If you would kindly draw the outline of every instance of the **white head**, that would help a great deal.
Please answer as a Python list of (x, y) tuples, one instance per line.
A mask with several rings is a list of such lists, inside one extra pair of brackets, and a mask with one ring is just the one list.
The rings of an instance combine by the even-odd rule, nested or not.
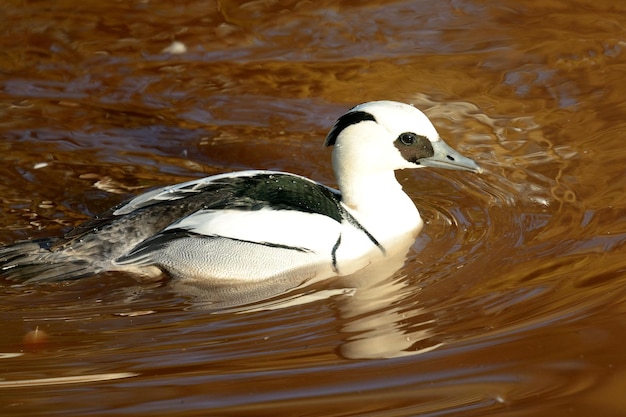
[(350, 173), (357, 175), (391, 173), (395, 170), (406, 168), (418, 168), (427, 166), (469, 171), (480, 172), (480, 167), (472, 160), (461, 155), (443, 142), (427, 116), (413, 106), (393, 101), (375, 101), (358, 105), (339, 118), (329, 133), (324, 144), (335, 147), (333, 153), (333, 165), (339, 181), (346, 176), (351, 177)]

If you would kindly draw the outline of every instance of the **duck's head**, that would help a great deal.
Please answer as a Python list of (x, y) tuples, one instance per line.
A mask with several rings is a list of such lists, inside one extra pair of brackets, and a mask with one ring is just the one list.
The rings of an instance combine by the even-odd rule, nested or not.
[(364, 173), (389, 172), (399, 169), (409, 168), (432, 167), (478, 172), (482, 171), (477, 163), (454, 150), (441, 139), (432, 123), (421, 111), (410, 105), (392, 101), (374, 101), (358, 105), (339, 118), (329, 133), (325, 142), (325, 146), (333, 146), (333, 165), (337, 173), (341, 172), (345, 175), (346, 171)]

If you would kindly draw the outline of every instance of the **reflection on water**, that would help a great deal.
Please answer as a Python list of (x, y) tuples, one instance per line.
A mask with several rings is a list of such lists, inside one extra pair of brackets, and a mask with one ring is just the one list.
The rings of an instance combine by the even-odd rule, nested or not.
[(429, 320), (412, 324), (412, 319), (424, 316), (424, 308), (407, 300), (408, 297), (419, 289), (410, 288), (405, 276), (394, 275), (404, 264), (406, 252), (399, 252), (381, 262), (375, 263), (345, 279), (346, 283), (353, 286), (355, 290), (351, 296), (341, 298), (336, 301), (337, 313), (342, 324), (340, 331), (349, 335), (339, 348), (340, 355), (352, 359), (369, 359), (399, 357), (427, 352), (441, 346), (441, 342), (433, 342), (429, 341), (435, 320)]
[[(606, 1), (452, 2), (379, 1), (353, 5), (334, 2), (133, 2), (93, 4), (62, 0), (43, 8), (39, 3), (13, 2), (4, 7), (6, 25), (0, 25), (0, 114), (0, 242), (39, 236), (52, 236), (148, 188), (226, 171), (253, 168), (288, 170), (334, 185), (328, 155), (320, 143), (337, 116), (357, 103), (381, 98), (415, 103), (432, 118), (444, 139), (486, 169), (481, 175), (425, 170), (397, 174), (427, 222), (423, 232), (391, 256), (347, 277), (239, 289), (236, 295), (173, 282), (139, 283), (126, 276), (108, 274), (79, 281), (35, 286), (0, 282), (0, 415), (302, 415), (446, 415), (465, 416), (502, 415), (549, 416), (623, 415), (624, 411), (624, 292), (626, 233), (624, 210), (624, 35), (626, 9), (619, 3)], [(27, 344), (22, 338), (37, 328), (49, 335), (44, 344)], [(165, 51), (175, 41), (185, 45), (185, 52)]]
[(185, 280), (171, 282), (171, 287), (176, 293), (193, 298), (194, 308), (199, 308), (219, 314), (231, 313), (242, 314), (267, 310), (278, 310), (296, 306), (301, 307), (307, 304), (335, 297), (335, 307), (341, 323), (346, 323), (338, 330), (351, 336), (338, 348), (342, 356), (353, 359), (397, 357), (421, 353), (438, 347), (441, 343), (417, 350), (409, 348), (429, 337), (428, 330), (421, 329), (416, 331), (403, 329), (401, 323), (422, 312), (418, 306), (403, 312), (406, 306), (389, 308), (390, 304), (404, 306), (403, 297), (412, 292), (404, 278), (395, 276), (405, 263), (407, 252), (416, 239), (412, 233), (399, 239), (396, 246), (387, 248), (386, 255), (373, 256), (366, 267), (344, 277), (336, 277), (329, 288), (327, 281), (331, 276), (315, 276), (298, 285), (297, 277), (291, 277), (278, 281), (249, 283), (245, 285), (227, 285), (216, 288), (208, 287), (201, 282), (192, 282)]

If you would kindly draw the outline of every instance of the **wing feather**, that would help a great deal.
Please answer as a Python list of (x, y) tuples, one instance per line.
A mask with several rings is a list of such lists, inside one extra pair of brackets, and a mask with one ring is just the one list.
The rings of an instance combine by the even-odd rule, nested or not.
[(95, 234), (103, 239), (114, 239), (114, 236), (128, 236), (128, 244), (134, 246), (178, 222), (190, 217), (189, 224), (197, 220), (193, 213), (201, 214), (208, 211), (235, 210), (242, 212), (258, 211), (262, 209), (281, 210), (319, 214), (340, 223), (347, 215), (340, 203), (341, 196), (337, 191), (303, 177), (291, 174), (269, 171), (244, 171), (239, 173), (223, 174), (156, 189), (138, 196), (105, 212), (78, 226), (56, 242), (52, 250), (58, 250), (79, 239), (90, 238)]

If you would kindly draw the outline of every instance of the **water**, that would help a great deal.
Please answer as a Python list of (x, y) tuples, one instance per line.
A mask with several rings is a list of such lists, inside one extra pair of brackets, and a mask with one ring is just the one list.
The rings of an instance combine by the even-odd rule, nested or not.
[[(484, 166), (484, 175), (429, 170), (398, 172), (398, 177), (428, 223), (420, 236), (399, 255), (356, 274), (265, 297), (243, 307), (214, 308), (192, 288), (182, 288), (175, 282), (140, 283), (123, 275), (109, 274), (69, 283), (34, 286), (1, 283), (0, 408), (2, 415), (158, 416), (251, 415), (486, 416), (621, 415), (626, 411), (624, 357), (626, 248), (624, 119), (625, 6), (610, 1), (447, 1), (380, 1), (358, 6), (333, 2), (79, 2), (68, 0), (47, 4), (15, 0), (5, 5), (0, 30), (0, 160), (0, 242), (55, 235), (145, 189), (232, 170), (257, 168), (287, 170), (333, 184), (328, 152), (320, 143), (337, 116), (357, 103), (383, 98), (414, 103), (428, 113), (447, 142)], [(46, 343), (23, 341), (34, 330), (47, 333)], [(175, 40), (187, 46), (181, 55), (165, 51)]]

